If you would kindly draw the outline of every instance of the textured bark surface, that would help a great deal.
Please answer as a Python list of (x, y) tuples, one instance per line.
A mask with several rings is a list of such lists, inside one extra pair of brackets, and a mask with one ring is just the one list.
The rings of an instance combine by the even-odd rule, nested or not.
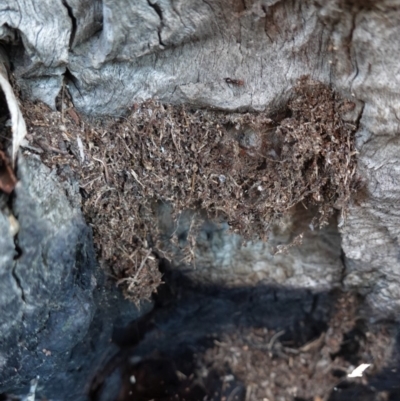
[(85, 224), (79, 206), (79, 196), (69, 183), (59, 184), (53, 174), (36, 159), (21, 159), (18, 168), (19, 182), (8, 210), (8, 216), (15, 216), (18, 220), (20, 230), (16, 238), (10, 231), (10, 220), (3, 207), (0, 217), (1, 230), (0, 287), (0, 391), (15, 392), (21, 391), (36, 374), (42, 377), (37, 391), (53, 399), (83, 399), (85, 385), (94, 365), (103, 355), (108, 345), (114, 323), (124, 325), (137, 315), (136, 308), (122, 297), (112, 283), (108, 284), (96, 264), (90, 228)]
[[(400, 171), (398, 159), (400, 144), (398, 137), (400, 118), (399, 71), (400, 1), (390, 0), (377, 2), (268, 0), (262, 1), (170, 1), (166, 0), (112, 1), (59, 0), (55, 1), (13, 1), (0, 3), (0, 40), (9, 55), (17, 82), (26, 97), (43, 100), (54, 108), (56, 98), (64, 82), (78, 110), (89, 115), (122, 115), (135, 103), (155, 96), (164, 102), (231, 110), (277, 111), (298, 78), (304, 74), (328, 84), (345, 96), (352, 96), (358, 107), (348, 119), (358, 124), (357, 141), (359, 173), (366, 187), (363, 196), (350, 207), (347, 220), (340, 227), (344, 257), (342, 262), (337, 231), (327, 235), (333, 242), (309, 240), (310, 248), (293, 255), (290, 263), (309, 266), (312, 275), (304, 276), (304, 268), (294, 269), (293, 282), (305, 287), (314, 287), (309, 280), (323, 260), (330, 266), (325, 278), (313, 280), (324, 288), (342, 284), (363, 294), (376, 316), (397, 317), (400, 310), (400, 214), (399, 193)], [(67, 352), (82, 340), (95, 313), (93, 273), (94, 260), (89, 247), (89, 234), (76, 208), (60, 195), (54, 198), (48, 186), (40, 187), (40, 176), (48, 178), (41, 168), (21, 166), (20, 176), (24, 184), (17, 189), (13, 208), (21, 226), (18, 245), (23, 256), (14, 263), (16, 249), (11, 235), (0, 236), (1, 289), (3, 342), (0, 356), (1, 388), (7, 390), (25, 383), (34, 366), (50, 370), (68, 360)], [(258, 274), (260, 247), (256, 245), (237, 254), (234, 247), (235, 238), (223, 236), (220, 248), (205, 247), (204, 265), (221, 266), (232, 257), (246, 264), (246, 274)], [(50, 312), (56, 307), (60, 315), (74, 315), (73, 325), (65, 331), (65, 345), (58, 345), (56, 333), (62, 321)], [(22, 341), (15, 333), (24, 332), (28, 326), (33, 333), (40, 333), (23, 348), (13, 347)], [(275, 258), (272, 269), (268, 264), (264, 278), (275, 277), (275, 282), (286, 283), (279, 275), (279, 259)], [(55, 358), (38, 355), (35, 350), (43, 343), (43, 349), (52, 349), (60, 355), (58, 364), (50, 362)], [(4, 212), (0, 217), (0, 232), (9, 232), (9, 219)], [(232, 281), (241, 280), (241, 271), (230, 270)], [(38, 282), (46, 283), (44, 295), (34, 289)], [(244, 80), (241, 86), (226, 82), (225, 78)], [(28, 355), (34, 362), (28, 367), (20, 363)], [(54, 263), (57, 272), (55, 276), (46, 268)], [(227, 272), (223, 270), (215, 273), (218, 281)], [(70, 300), (67, 308), (60, 294), (64, 294)], [(314, 266), (307, 265), (310, 255), (314, 255)]]
[[(320, 230), (310, 230), (309, 224), (316, 213), (301, 206), (293, 209), (292, 213), (271, 226), (267, 242), (255, 241), (244, 242), (240, 235), (229, 234), (228, 226), (221, 226), (209, 222), (203, 225), (196, 244), (197, 248), (195, 262), (189, 266), (185, 265), (183, 269), (190, 279), (202, 285), (216, 285), (229, 288), (246, 286), (250, 287), (264, 284), (278, 285), (294, 289), (308, 288), (317, 291), (328, 291), (334, 288), (340, 288), (343, 277), (343, 262), (341, 256), (341, 240), (336, 224), (336, 218), (332, 218), (329, 225)], [(178, 237), (189, 229), (190, 222), (182, 218), (177, 227), (167, 225), (167, 216), (163, 216), (162, 224), (167, 234), (176, 230)], [(301, 245), (292, 244), (302, 234)], [(182, 258), (177, 251), (177, 261)]]

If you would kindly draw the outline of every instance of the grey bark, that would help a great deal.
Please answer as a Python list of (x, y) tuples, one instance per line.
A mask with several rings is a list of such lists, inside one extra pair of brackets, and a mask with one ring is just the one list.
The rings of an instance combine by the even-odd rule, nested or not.
[(109, 345), (109, 341), (114, 324), (125, 325), (139, 313), (134, 305), (124, 300), (113, 283), (108, 283), (96, 263), (90, 228), (85, 224), (80, 210), (76, 184), (58, 183), (55, 176), (38, 159), (20, 159), (18, 167), (20, 181), (16, 189), (13, 203), (9, 209), (9, 216), (13, 215), (18, 219), (20, 230), (17, 237), (13, 237), (10, 228), (10, 220), (3, 211), (8, 208), (3, 203), (0, 218), (1, 237), (0, 276), (0, 390), (18, 394), (35, 376), (40, 375), (38, 393), (55, 400), (85, 399), (84, 390), (88, 379)]
[[(390, 0), (377, 2), (260, 0), (248, 1), (174, 1), (170, 0), (102, 1), (69, 0), (26, 2), (15, 0), (0, 4), (0, 40), (7, 45), (17, 81), (26, 96), (44, 101), (53, 107), (63, 81), (68, 88), (79, 111), (90, 115), (123, 114), (136, 102), (155, 97), (165, 102), (231, 110), (274, 110), (280, 106), (298, 78), (304, 74), (328, 84), (344, 96), (353, 98), (359, 107), (352, 119), (360, 123), (357, 138), (359, 173), (367, 188), (367, 198), (352, 205), (346, 222), (340, 226), (342, 246), (334, 229), (326, 229), (332, 245), (327, 246), (323, 233), (316, 242), (313, 237), (305, 242), (305, 248), (282, 261), (256, 245), (244, 251), (236, 251), (236, 238), (221, 234), (221, 240), (206, 246), (203, 265), (209, 266), (199, 280), (214, 280), (207, 273), (215, 268), (215, 280), (255, 282), (261, 278), (282, 284), (319, 289), (342, 285), (346, 288), (354, 288), (363, 294), (377, 317), (397, 317), (400, 310), (400, 214), (399, 191), (400, 173), (398, 157), (400, 146), (398, 135), (400, 118), (398, 112), (400, 104), (398, 67), (400, 27), (400, 1)], [(36, 300), (32, 287), (23, 283), (36, 277), (36, 271), (12, 267), (15, 250), (11, 237), (0, 238), (0, 256), (5, 294), (1, 299), (8, 302), (8, 315), (2, 315), (5, 322), (15, 315), (17, 323), (8, 330), (20, 330), (22, 316), (37, 325), (46, 319), (46, 313), (35, 318), (23, 309), (22, 289), (28, 304), (42, 305), (45, 299)], [(75, 294), (77, 312), (84, 314), (94, 313), (89, 280), (86, 287)], [(85, 229), (80, 217), (69, 209), (75, 223), (62, 226), (74, 243), (79, 243), (80, 231)], [(60, 216), (46, 217), (46, 223), (36, 223), (41, 234), (37, 244), (45, 244), (45, 235), (58, 219), (67, 219), (60, 210)], [(32, 256), (39, 258), (39, 253), (30, 242), (29, 231), (34, 223), (21, 226), (21, 243)], [(33, 192), (22, 196), (33, 208), (45, 202), (41, 194)], [(225, 77), (245, 80), (245, 85), (238, 87), (225, 83)], [(45, 248), (50, 255), (56, 255), (57, 247), (55, 243)], [(7, 218), (0, 214), (1, 229), (7, 230)], [(83, 319), (80, 324), (83, 332), (88, 330), (89, 321)], [(247, 266), (244, 273), (237, 270), (239, 261)], [(342, 248), (344, 252), (344, 266), (339, 256)], [(45, 270), (45, 259), (37, 269)], [(49, 279), (43, 271), (43, 280)]]

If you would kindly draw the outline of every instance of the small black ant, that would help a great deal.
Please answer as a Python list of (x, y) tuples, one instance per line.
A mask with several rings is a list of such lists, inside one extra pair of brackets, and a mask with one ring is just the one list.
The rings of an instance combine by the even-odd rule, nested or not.
[(238, 86), (243, 86), (244, 84), (244, 80), (240, 79), (224, 78), (225, 82), (228, 84), (230, 84)]

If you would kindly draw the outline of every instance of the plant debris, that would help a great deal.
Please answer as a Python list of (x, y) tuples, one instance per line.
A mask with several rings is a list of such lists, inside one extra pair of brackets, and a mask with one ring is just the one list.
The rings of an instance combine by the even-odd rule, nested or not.
[[(354, 145), (355, 126), (343, 120), (341, 114), (355, 106), (352, 102), (340, 99), (329, 87), (304, 77), (294, 87), (283, 118), (273, 120), (270, 113), (230, 113), (208, 110), (192, 110), (186, 107), (166, 105), (153, 101), (135, 105), (127, 117), (85, 120), (74, 111), (67, 94), (63, 92), (59, 104), (60, 112), (51, 112), (43, 104), (24, 103), (24, 111), (29, 129), (27, 151), (39, 153), (44, 163), (57, 170), (61, 179), (78, 179), (85, 217), (93, 228), (95, 242), (100, 259), (106, 263), (109, 272), (125, 290), (125, 294), (136, 302), (149, 297), (161, 280), (153, 250), (174, 260), (173, 253), (166, 243), (180, 245), (175, 221), (187, 219), (189, 229), (185, 263), (196, 258), (196, 236), (202, 220), (211, 219), (228, 224), (232, 232), (239, 233), (245, 238), (267, 240), (270, 223), (278, 216), (285, 215), (298, 203), (315, 205), (318, 211), (311, 224), (324, 225), (337, 208), (344, 216), (352, 193), (355, 189), (356, 153)], [(175, 222), (175, 229), (166, 229), (165, 219)], [(170, 210), (170, 216), (162, 215), (164, 210)]]
[[(221, 341), (214, 341), (214, 347), (208, 349), (203, 357), (202, 362), (206, 369), (221, 372), (229, 371), (246, 386), (246, 401), (267, 400), (271, 401), (286, 400), (327, 400), (332, 388), (344, 383), (346, 379), (362, 384), (367, 384), (367, 376), (372, 376), (390, 363), (395, 345), (392, 335), (393, 327), (383, 324), (375, 324), (360, 335), (358, 347), (349, 348), (346, 354), (342, 354), (338, 351), (348, 342), (347, 334), (358, 325), (359, 299), (352, 293), (342, 293), (338, 299), (334, 313), (328, 325), (328, 330), (312, 341), (300, 347), (284, 341), (284, 331), (276, 332), (263, 328), (243, 328), (225, 334)], [(349, 376), (355, 367), (350, 360), (353, 355), (361, 362), (366, 362), (370, 367), (363, 377), (352, 378)]]
[(0, 191), (2, 191), (9, 195), (14, 190), (17, 180), (14, 174), (13, 170), (11, 166), (11, 162), (7, 156), (4, 152), (0, 150)]

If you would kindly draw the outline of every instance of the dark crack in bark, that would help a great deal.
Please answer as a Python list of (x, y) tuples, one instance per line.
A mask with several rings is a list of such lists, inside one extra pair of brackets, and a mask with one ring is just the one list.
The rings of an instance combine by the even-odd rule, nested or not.
[(21, 283), (21, 280), (16, 271), (17, 265), (17, 264), (15, 261), (14, 264), (12, 271), (12, 275), (16, 284), (19, 289), (21, 293), (21, 298), (24, 304), (26, 304), (26, 299), (23, 287)]
[(67, 0), (62, 0), (62, 3), (65, 7), (67, 9), (68, 15), (71, 21), (72, 26), (71, 31), (69, 42), (69, 49), (71, 50), (73, 45), (77, 29), (77, 21), (73, 13), (72, 8), (68, 3)]
[(161, 33), (163, 25), (163, 15), (161, 7), (159, 6), (157, 2), (152, 3), (151, 0), (147, 0), (148, 3), (151, 8), (156, 12), (160, 19), (160, 24), (157, 31), (159, 40), (159, 44), (164, 47), (166, 46), (165, 43), (163, 43), (161, 35)]

